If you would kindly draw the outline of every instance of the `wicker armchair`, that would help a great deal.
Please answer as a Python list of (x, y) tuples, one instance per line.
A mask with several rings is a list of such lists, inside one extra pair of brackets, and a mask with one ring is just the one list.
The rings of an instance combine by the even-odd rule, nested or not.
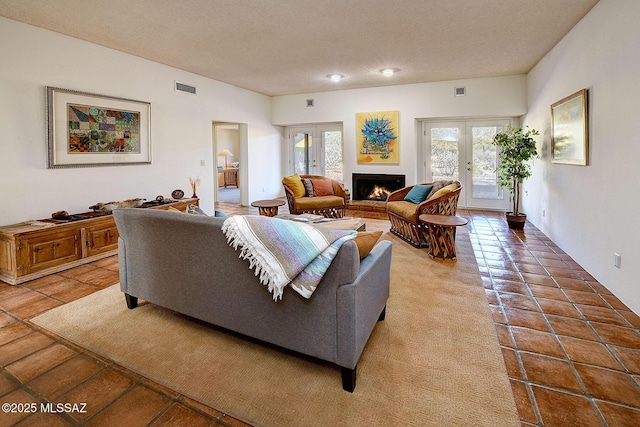
[(405, 197), (414, 186), (405, 187), (390, 194), (387, 199), (387, 212), (391, 225), (390, 231), (414, 246), (420, 248), (428, 246), (428, 237), (426, 225), (420, 222), (418, 218), (421, 214), (455, 215), (457, 210), (457, 204), (460, 193), (462, 189), (459, 182), (455, 181), (447, 181), (449, 182), (430, 183), (422, 184), (427, 185), (441, 184), (437, 187), (445, 186), (451, 184), (456, 184), (458, 188), (435, 198), (428, 199), (418, 204), (403, 200)]
[(343, 185), (339, 182), (323, 176), (313, 175), (300, 175), (300, 178), (305, 178), (325, 180), (331, 180), (333, 191), (333, 195), (327, 195), (310, 197), (304, 196), (295, 197), (293, 189), (288, 186), (283, 178), (283, 185), (289, 208), (290, 214), (301, 214), (305, 213), (321, 215), (327, 218), (340, 218), (344, 217), (347, 203), (347, 195)]

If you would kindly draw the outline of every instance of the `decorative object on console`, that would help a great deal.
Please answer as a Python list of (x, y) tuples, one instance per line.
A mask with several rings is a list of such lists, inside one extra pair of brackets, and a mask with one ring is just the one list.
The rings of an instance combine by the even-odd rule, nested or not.
[(366, 163), (380, 163), (395, 164), (399, 163), (398, 115), (398, 111), (383, 111), (385, 112), (362, 113), (356, 113), (357, 143), (357, 161), (359, 164)]
[(180, 199), (184, 197), (184, 191), (179, 189), (175, 189), (171, 194), (171, 197), (175, 199)]
[(54, 219), (68, 219), (69, 217), (69, 215), (67, 211), (61, 210), (63, 211), (58, 211), (51, 214), (51, 218)]
[(52, 87), (46, 87), (46, 97), (48, 140), (48, 167), (53, 168), (147, 164), (151, 164), (150, 115), (150, 103), (122, 98), (112, 97)]
[(526, 214), (520, 212), (520, 203), (521, 185), (525, 179), (531, 175), (531, 171), (529, 161), (538, 155), (535, 141), (532, 137), (540, 134), (536, 129), (527, 129), (526, 132), (522, 129), (508, 125), (505, 130), (494, 137), (494, 144), (500, 148), (498, 155), (499, 161), (497, 169), (499, 175), (499, 179), (498, 183), (501, 187), (509, 189), (512, 200), (512, 211), (506, 213), (506, 217), (509, 227), (513, 229), (523, 229), (526, 219)]
[(551, 105), (552, 137), (552, 162), (576, 165), (588, 165), (588, 112), (587, 89), (583, 89)]
[(193, 193), (192, 198), (197, 198), (196, 192), (197, 188), (201, 181), (199, 173), (196, 177), (196, 178), (189, 177), (189, 181), (192, 188)]
[(108, 214), (112, 213), (113, 209), (119, 208), (132, 207), (137, 207), (142, 205), (146, 199), (140, 198), (136, 198), (134, 199), (129, 199), (122, 201), (113, 201), (105, 203), (99, 202), (94, 205), (88, 208), (91, 209), (95, 212), (99, 212), (101, 213)]

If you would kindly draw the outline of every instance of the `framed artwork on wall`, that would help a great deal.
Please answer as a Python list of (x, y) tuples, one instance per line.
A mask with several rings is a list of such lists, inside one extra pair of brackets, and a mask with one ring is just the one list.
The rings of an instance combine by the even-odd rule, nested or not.
[(588, 165), (588, 129), (587, 90), (583, 89), (551, 105), (552, 135), (552, 163), (559, 163), (577, 165)]
[(150, 115), (150, 103), (51, 87), (46, 87), (46, 97), (48, 144), (48, 168), (83, 167), (146, 164), (151, 164)]
[(357, 160), (358, 164), (375, 163), (399, 164), (399, 134), (398, 111), (382, 111), (384, 112), (356, 113), (357, 145)]

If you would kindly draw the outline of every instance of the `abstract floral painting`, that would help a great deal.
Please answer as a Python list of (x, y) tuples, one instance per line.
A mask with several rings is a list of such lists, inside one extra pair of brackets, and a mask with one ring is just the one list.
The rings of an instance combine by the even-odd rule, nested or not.
[(398, 111), (382, 111), (384, 112), (356, 113), (357, 143), (357, 161), (359, 164), (370, 163), (388, 163), (395, 164), (399, 163), (399, 140), (398, 117)]

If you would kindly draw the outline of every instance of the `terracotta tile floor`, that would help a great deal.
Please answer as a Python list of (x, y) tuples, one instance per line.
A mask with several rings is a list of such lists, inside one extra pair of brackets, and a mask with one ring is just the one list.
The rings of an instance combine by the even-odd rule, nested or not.
[(458, 214), (469, 219), (468, 227), (507, 369), (521, 420), (522, 426), (640, 426), (640, 319), (542, 233), (528, 222), (524, 231), (510, 231), (500, 213), (462, 210)]
[[(640, 319), (528, 222), (524, 232), (511, 232), (499, 213), (461, 210), (458, 214), (469, 219), (469, 230), (507, 369), (523, 426), (640, 426)], [(0, 413), (0, 426), (115, 425), (140, 426), (241, 426), (245, 424), (138, 375), (110, 361), (40, 330), (29, 323), (31, 317), (118, 282), (117, 257), (113, 257), (15, 286), (0, 283), (0, 403), (35, 403), (58, 402), (87, 403), (86, 412), (61, 414)], [(221, 203), (217, 208), (228, 213), (257, 213), (257, 209)], [(351, 211), (349, 215), (386, 220), (384, 213)]]

